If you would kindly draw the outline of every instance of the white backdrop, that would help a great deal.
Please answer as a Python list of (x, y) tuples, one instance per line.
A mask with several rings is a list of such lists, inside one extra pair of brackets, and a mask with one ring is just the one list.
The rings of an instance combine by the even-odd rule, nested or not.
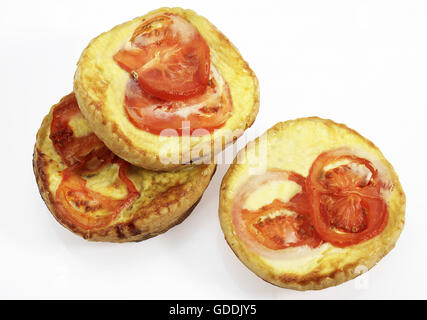
[[(426, 246), (427, 208), (425, 190), (426, 175), (427, 65), (427, 2), (416, 1), (143, 1), (26, 1), (2, 1), (0, 12), (0, 38), (1, 146), (0, 298), (139, 298), (143, 299), (178, 298), (302, 299), (357, 298), (425, 298), (427, 253)], [(398, 172), (407, 197), (407, 218), (404, 231), (394, 250), (369, 272), (356, 280), (317, 292), (297, 292), (274, 287), (255, 276), (237, 259), (224, 241), (217, 217), (219, 186), (227, 166), (221, 165), (198, 207), (188, 219), (165, 234), (144, 242), (127, 244), (88, 243), (66, 230), (55, 221), (40, 198), (31, 167), (32, 154), (36, 131), (50, 107), (71, 90), (75, 66), (81, 52), (92, 38), (116, 25), (161, 6), (179, 6), (192, 9), (208, 18), (237, 46), (259, 78), (261, 91), (260, 113), (250, 132), (254, 135), (260, 134), (279, 121), (305, 116), (317, 115), (345, 123), (376, 143)]]

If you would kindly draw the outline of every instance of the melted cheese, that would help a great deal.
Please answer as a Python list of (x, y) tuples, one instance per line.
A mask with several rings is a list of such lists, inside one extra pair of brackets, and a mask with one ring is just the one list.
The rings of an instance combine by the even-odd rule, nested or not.
[(326, 251), (332, 247), (329, 243), (325, 243), (317, 248), (313, 249), (307, 246), (303, 246), (292, 248), (287, 248), (283, 255), (281, 259), (272, 259), (261, 257), (262, 261), (279, 272), (288, 272), (303, 273), (310, 270), (315, 263), (321, 258)]
[(92, 132), (86, 120), (82, 117), (73, 117), (69, 122), (69, 124), (74, 133), (75, 137), (81, 137), (86, 136)]
[(126, 186), (118, 177), (119, 166), (116, 164), (110, 164), (105, 167), (98, 173), (94, 176), (84, 177), (87, 182), (86, 185), (88, 188), (101, 194), (110, 197), (114, 199), (124, 199), (127, 195), (127, 190)]
[(290, 200), (293, 196), (301, 191), (301, 187), (296, 183), (291, 181), (285, 180), (280, 181), (272, 181), (261, 186), (248, 196), (243, 208), (250, 210), (256, 210), (262, 207), (271, 203), (276, 199), (286, 202)]
[(171, 29), (174, 36), (178, 36), (179, 35), (184, 43), (187, 43), (192, 41), (196, 35), (196, 29), (187, 21), (181, 17), (177, 16), (169, 16), (173, 19), (173, 24), (171, 25)]
[(216, 88), (216, 92), (208, 97), (207, 100), (197, 104), (185, 106), (177, 109), (175, 112), (175, 114), (185, 119), (191, 114), (199, 112), (200, 109), (207, 106), (213, 105), (213, 106), (217, 105), (220, 101), (222, 95), (223, 95), (225, 88), (224, 89), (225, 83), (223, 77), (220, 75), (214, 65), (211, 62), (210, 76), (210, 80), (215, 79), (216, 83), (217, 83)]

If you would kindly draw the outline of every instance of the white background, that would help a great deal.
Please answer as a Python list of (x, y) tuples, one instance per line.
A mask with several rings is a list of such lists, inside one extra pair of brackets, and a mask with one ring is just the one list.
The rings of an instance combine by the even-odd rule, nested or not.
[[(15, 1), (1, 2), (0, 15), (0, 44), (1, 140), (0, 298), (105, 298), (172, 299), (239, 298), (272, 299), (427, 298), (426, 247), (427, 207), (426, 203), (427, 71), (427, 2), (419, 1), (170, 1), (56, 1)], [(255, 276), (237, 259), (224, 241), (217, 217), (219, 186), (227, 166), (220, 166), (198, 207), (188, 219), (165, 234), (141, 243), (117, 244), (86, 242), (60, 226), (51, 216), (39, 195), (31, 165), (35, 134), (50, 107), (71, 90), (75, 66), (81, 52), (92, 38), (116, 25), (164, 5), (190, 8), (209, 19), (237, 46), (259, 78), (261, 90), (261, 109), (251, 132), (253, 136), (260, 134), (277, 122), (299, 117), (316, 115), (345, 123), (376, 143), (398, 172), (407, 197), (406, 226), (396, 248), (369, 272), (358, 279), (335, 287), (316, 292), (298, 292), (274, 287)]]

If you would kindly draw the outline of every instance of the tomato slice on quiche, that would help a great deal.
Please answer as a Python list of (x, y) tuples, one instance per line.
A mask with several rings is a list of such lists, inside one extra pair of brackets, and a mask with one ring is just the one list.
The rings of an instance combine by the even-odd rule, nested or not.
[[(56, 191), (56, 202), (63, 217), (75, 225), (85, 229), (99, 228), (108, 225), (121, 211), (132, 203), (139, 194), (133, 183), (126, 175), (128, 163), (118, 158), (92, 133), (80, 136), (76, 136), (69, 122), (82, 117), (74, 95), (70, 95), (54, 108), (50, 138), (56, 151), (68, 167), (62, 171), (62, 179)], [(117, 186), (122, 184), (126, 187), (127, 195), (121, 199), (115, 199), (90, 189), (84, 177), (90, 175), (96, 175), (108, 164), (119, 165), (118, 177), (113, 183)]]
[(126, 91), (124, 105), (130, 121), (138, 128), (155, 134), (168, 134), (164, 129), (172, 129), (181, 135), (188, 130), (189, 134), (198, 129), (205, 129), (204, 134), (209, 133), (225, 124), (232, 111), (232, 100), (228, 85), (210, 63), (210, 49), (205, 40), (196, 28), (188, 21), (182, 17), (172, 14), (162, 14), (144, 22), (136, 29), (128, 45), (115, 54), (114, 59), (124, 70), (128, 71), (131, 75)]
[(203, 129), (207, 132), (211, 132), (224, 124), (230, 116), (232, 109), (231, 95), (228, 86), (216, 77), (213, 77), (204, 93), (198, 96), (190, 98), (184, 101), (179, 100), (169, 101), (164, 101), (144, 93), (134, 79), (129, 81), (125, 97), (125, 109), (131, 122), (137, 127), (146, 131), (156, 134), (161, 134), (168, 135), (167, 129), (172, 129), (181, 134), (187, 129), (188, 133), (192, 133), (199, 129)]
[[(260, 254), (268, 256), (274, 255), (284, 249), (306, 245), (313, 248), (318, 247), (322, 242), (312, 224), (305, 185), (305, 178), (297, 173), (279, 170), (271, 170), (260, 176), (251, 176), (245, 183), (238, 192), (233, 202), (232, 211), (233, 223), (240, 238), (244, 240), (247, 245)], [(299, 186), (300, 191), (295, 194), (287, 201), (275, 199), (270, 203), (256, 210), (249, 210), (245, 208), (245, 203), (253, 194), (256, 190), (273, 181), (291, 181)]]
[(383, 195), (387, 187), (380, 177), (378, 171), (370, 161), (358, 156), (346, 149), (338, 149), (325, 152), (318, 156), (312, 165), (306, 183), (306, 187), (311, 207), (314, 227), (322, 239), (338, 247), (344, 247), (362, 242), (378, 235), (383, 231), (387, 224), (388, 218), (388, 209)]
[(67, 168), (63, 173), (62, 180), (57, 190), (56, 195), (59, 210), (66, 219), (78, 226), (85, 229), (98, 228), (106, 226), (120, 213), (120, 211), (128, 206), (138, 197), (139, 193), (130, 179), (126, 176), (127, 163), (116, 158), (113, 162), (119, 164), (119, 172), (118, 179), (114, 182), (115, 184), (124, 183), (127, 189), (127, 196), (122, 199), (114, 199), (110, 197), (94, 191), (87, 187), (87, 182), (81, 175), (80, 164)]
[[(232, 209), (233, 223), (240, 238), (257, 253), (267, 256), (271, 256), (283, 249), (306, 245), (314, 249), (325, 241), (339, 247), (345, 247), (368, 240), (380, 234), (387, 225), (388, 217), (388, 211), (384, 196), (389, 187), (381, 178), (378, 171), (370, 161), (358, 156), (346, 149), (338, 149), (325, 152), (318, 156), (312, 165), (307, 179), (294, 172), (271, 170), (263, 175), (250, 177), (239, 191), (234, 199)], [(257, 189), (274, 180), (288, 180), (300, 185), (300, 190), (287, 201), (276, 199), (256, 210), (249, 210), (244, 208), (245, 203)]]
[(116, 61), (126, 70), (135, 72), (138, 76), (138, 82), (146, 92), (156, 97), (164, 99), (179, 99), (186, 98), (200, 94), (205, 90), (209, 79), (210, 61), (210, 52), (207, 43), (194, 26), (182, 17), (170, 14), (165, 14), (153, 18), (143, 23), (134, 33), (131, 40), (133, 46), (131, 50), (120, 50), (115, 56)]
[(94, 150), (103, 149), (104, 151), (108, 151), (103, 142), (93, 133), (78, 137), (74, 133), (70, 125), (70, 121), (80, 118), (83, 118), (74, 95), (69, 95), (53, 110), (53, 114), (50, 137), (56, 151), (61, 157), (64, 163), (69, 166), (82, 161)]

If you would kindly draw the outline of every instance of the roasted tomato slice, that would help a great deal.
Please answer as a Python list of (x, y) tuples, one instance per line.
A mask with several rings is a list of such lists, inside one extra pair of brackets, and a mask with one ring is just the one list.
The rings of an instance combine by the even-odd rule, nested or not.
[[(283, 249), (306, 245), (313, 248), (319, 246), (322, 242), (312, 225), (305, 187), (305, 178), (294, 172), (290, 172), (278, 170), (272, 170), (261, 176), (253, 176), (246, 182), (233, 201), (232, 211), (233, 223), (240, 238), (257, 253), (268, 256), (274, 256)], [(301, 187), (301, 191), (296, 194), (286, 203), (276, 198), (273, 202), (254, 211), (245, 209), (243, 207), (246, 201), (254, 191), (263, 185), (274, 180), (288, 180), (296, 183)]]
[(128, 165), (125, 161), (116, 158), (113, 162), (120, 166), (118, 180), (114, 183), (125, 183), (128, 193), (124, 199), (116, 200), (87, 188), (85, 179), (81, 177), (83, 165), (79, 163), (63, 171), (63, 177), (56, 193), (56, 203), (62, 216), (68, 221), (76, 226), (87, 230), (106, 226), (116, 217), (121, 210), (130, 205), (139, 194), (133, 183), (126, 175), (126, 170)]
[(51, 129), (50, 138), (56, 151), (61, 157), (64, 163), (68, 166), (70, 166), (82, 161), (93, 151), (99, 149), (103, 149), (103, 152), (107, 152), (108, 150), (100, 139), (93, 133), (80, 137), (76, 137), (70, 125), (70, 120), (83, 117), (79, 108), (74, 94), (70, 94), (63, 99), (53, 110), (53, 116), (51, 124)]
[[(92, 133), (77, 138), (69, 122), (82, 116), (73, 93), (66, 97), (54, 108), (50, 137), (55, 149), (67, 167), (62, 173), (62, 180), (56, 192), (55, 202), (62, 217), (74, 225), (84, 229), (98, 228), (108, 225), (122, 209), (128, 206), (139, 194), (131, 180), (125, 175), (128, 163), (118, 158)], [(118, 183), (125, 183), (128, 193), (124, 199), (118, 200), (105, 196), (86, 187), (86, 180), (81, 176), (96, 174), (110, 162), (119, 165)]]
[[(144, 93), (135, 80), (130, 80), (126, 91), (125, 100), (125, 109), (131, 122), (137, 127), (146, 131), (156, 134), (161, 134), (164, 129), (174, 129), (180, 136), (183, 132), (192, 133), (199, 129), (206, 129), (202, 132), (199, 130), (199, 134), (209, 133), (223, 125), (231, 115), (232, 109), (232, 101), (229, 88), (216, 71), (212, 69), (212, 77), (207, 88), (203, 94), (183, 101), (164, 101)], [(170, 135), (167, 130), (162, 134)], [(186, 123), (189, 129), (184, 131)]]
[(204, 39), (193, 25), (182, 17), (170, 14), (164, 14), (150, 19), (137, 28), (131, 39), (131, 47), (120, 50), (114, 57), (117, 63), (127, 71), (137, 75), (138, 81), (143, 90), (155, 97), (166, 100), (178, 100), (196, 96), (204, 92), (208, 84), (210, 65), (210, 52), (209, 47)]
[(242, 217), (250, 234), (260, 243), (266, 247), (273, 250), (277, 250), (304, 245), (308, 245), (313, 248), (320, 244), (320, 239), (317, 235), (312, 225), (309, 213), (305, 211), (291, 200), (287, 204), (277, 199), (271, 203), (255, 211), (246, 210), (242, 210)]
[(357, 156), (349, 150), (343, 149), (338, 149), (322, 153), (312, 164), (306, 183), (308, 196), (311, 205), (313, 225), (322, 239), (338, 247), (344, 247), (362, 242), (378, 235), (384, 230), (388, 220), (388, 212), (387, 205), (383, 197), (383, 190), (390, 187), (379, 177), (378, 171), (369, 160)]

